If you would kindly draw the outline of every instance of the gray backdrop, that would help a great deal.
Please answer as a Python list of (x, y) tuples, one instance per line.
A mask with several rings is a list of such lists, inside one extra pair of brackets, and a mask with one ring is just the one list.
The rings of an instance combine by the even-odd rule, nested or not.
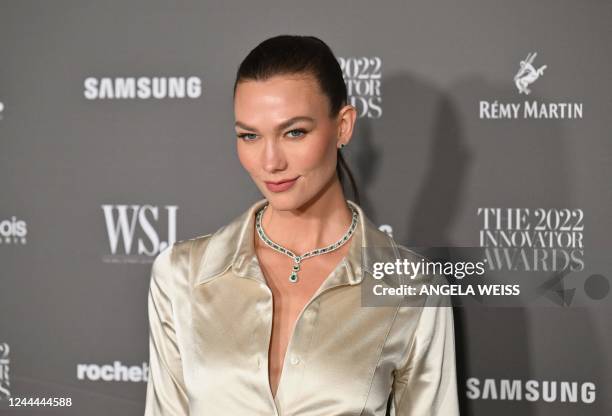
[[(478, 208), (540, 209), (552, 217), (568, 209), (583, 215), (580, 252), (586, 260), (589, 279), (554, 288), (563, 301), (551, 299), (549, 308), (456, 309), (459, 385), (463, 415), (612, 415), (611, 382), (610, 267), (606, 262), (612, 230), (611, 55), (612, 7), (609, 1), (454, 1), (164, 2), (37, 2), (2, 1), (0, 13), (0, 414), (135, 415), (143, 414), (148, 356), (146, 300), (152, 259), (166, 243), (216, 231), (261, 197), (236, 158), (231, 89), (238, 64), (258, 42), (276, 34), (313, 34), (327, 42), (341, 62), (360, 116), (353, 141), (345, 150), (363, 193), (362, 205), (369, 217), (405, 245), (479, 245), (484, 222)], [(547, 67), (529, 87), (531, 94), (521, 93), (514, 80), (522, 60), (535, 51), (534, 68)], [(71, 398), (72, 407), (8, 407), (9, 398)], [(172, 83), (174, 90), (149, 92), (146, 85)], [(567, 290), (590, 301), (577, 306), (563, 293)], [(540, 397), (526, 394), (529, 379)], [(561, 394), (562, 383), (577, 394)], [(561, 103), (576, 111), (560, 114)], [(503, 390), (508, 382), (523, 392)], [(538, 111), (525, 112), (526, 105), (537, 105)], [(512, 103), (522, 106), (514, 118)]]

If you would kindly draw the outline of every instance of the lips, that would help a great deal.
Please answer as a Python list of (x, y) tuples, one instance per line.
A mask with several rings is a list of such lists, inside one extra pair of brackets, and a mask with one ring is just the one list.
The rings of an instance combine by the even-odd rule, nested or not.
[(278, 181), (274, 182), (270, 181), (265, 181), (266, 187), (272, 192), (283, 192), (289, 189), (294, 185), (298, 178), (299, 177), (295, 177), (295, 178)]

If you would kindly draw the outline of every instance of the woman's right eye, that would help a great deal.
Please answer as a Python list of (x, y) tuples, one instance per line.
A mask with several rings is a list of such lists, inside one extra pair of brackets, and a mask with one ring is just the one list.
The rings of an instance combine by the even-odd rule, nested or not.
[(240, 138), (246, 141), (252, 141), (256, 138), (256, 134), (250, 133), (241, 133), (243, 134), (238, 134), (238, 138)]

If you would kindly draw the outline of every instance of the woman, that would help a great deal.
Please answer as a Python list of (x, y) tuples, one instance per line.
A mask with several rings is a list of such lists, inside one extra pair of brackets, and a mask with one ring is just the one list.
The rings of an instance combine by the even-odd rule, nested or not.
[[(357, 110), (347, 103), (347, 92), (337, 60), (327, 45), (317, 38), (304, 36), (279, 36), (266, 40), (255, 48), (240, 65), (233, 90), (238, 158), (264, 196), (242, 215), (214, 233), (178, 242), (158, 255), (153, 266), (149, 298), (150, 342), (150, 366), (145, 415), (232, 415), (289, 415), (312, 416), (355, 415), (458, 415), (452, 312), (448, 307), (361, 307), (361, 289), (366, 267), (362, 262), (362, 247), (391, 247), (396, 243), (367, 219), (358, 204), (345, 198), (342, 183), (346, 172), (355, 192), (354, 182), (339, 150), (351, 141)], [(392, 262), (385, 250), (374, 251), (373, 256)]]

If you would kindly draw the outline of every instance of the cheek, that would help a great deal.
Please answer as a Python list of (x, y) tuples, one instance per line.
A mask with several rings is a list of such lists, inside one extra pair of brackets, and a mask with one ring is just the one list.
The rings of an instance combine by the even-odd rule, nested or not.
[(238, 158), (244, 169), (249, 173), (253, 172), (256, 166), (256, 157), (253, 151), (249, 149), (239, 142), (237, 145), (237, 152)]
[(328, 139), (318, 139), (311, 142), (309, 146), (304, 146), (295, 159), (295, 163), (299, 165), (304, 171), (313, 171), (316, 173), (327, 174), (328, 171), (335, 169), (335, 145), (334, 147)]

